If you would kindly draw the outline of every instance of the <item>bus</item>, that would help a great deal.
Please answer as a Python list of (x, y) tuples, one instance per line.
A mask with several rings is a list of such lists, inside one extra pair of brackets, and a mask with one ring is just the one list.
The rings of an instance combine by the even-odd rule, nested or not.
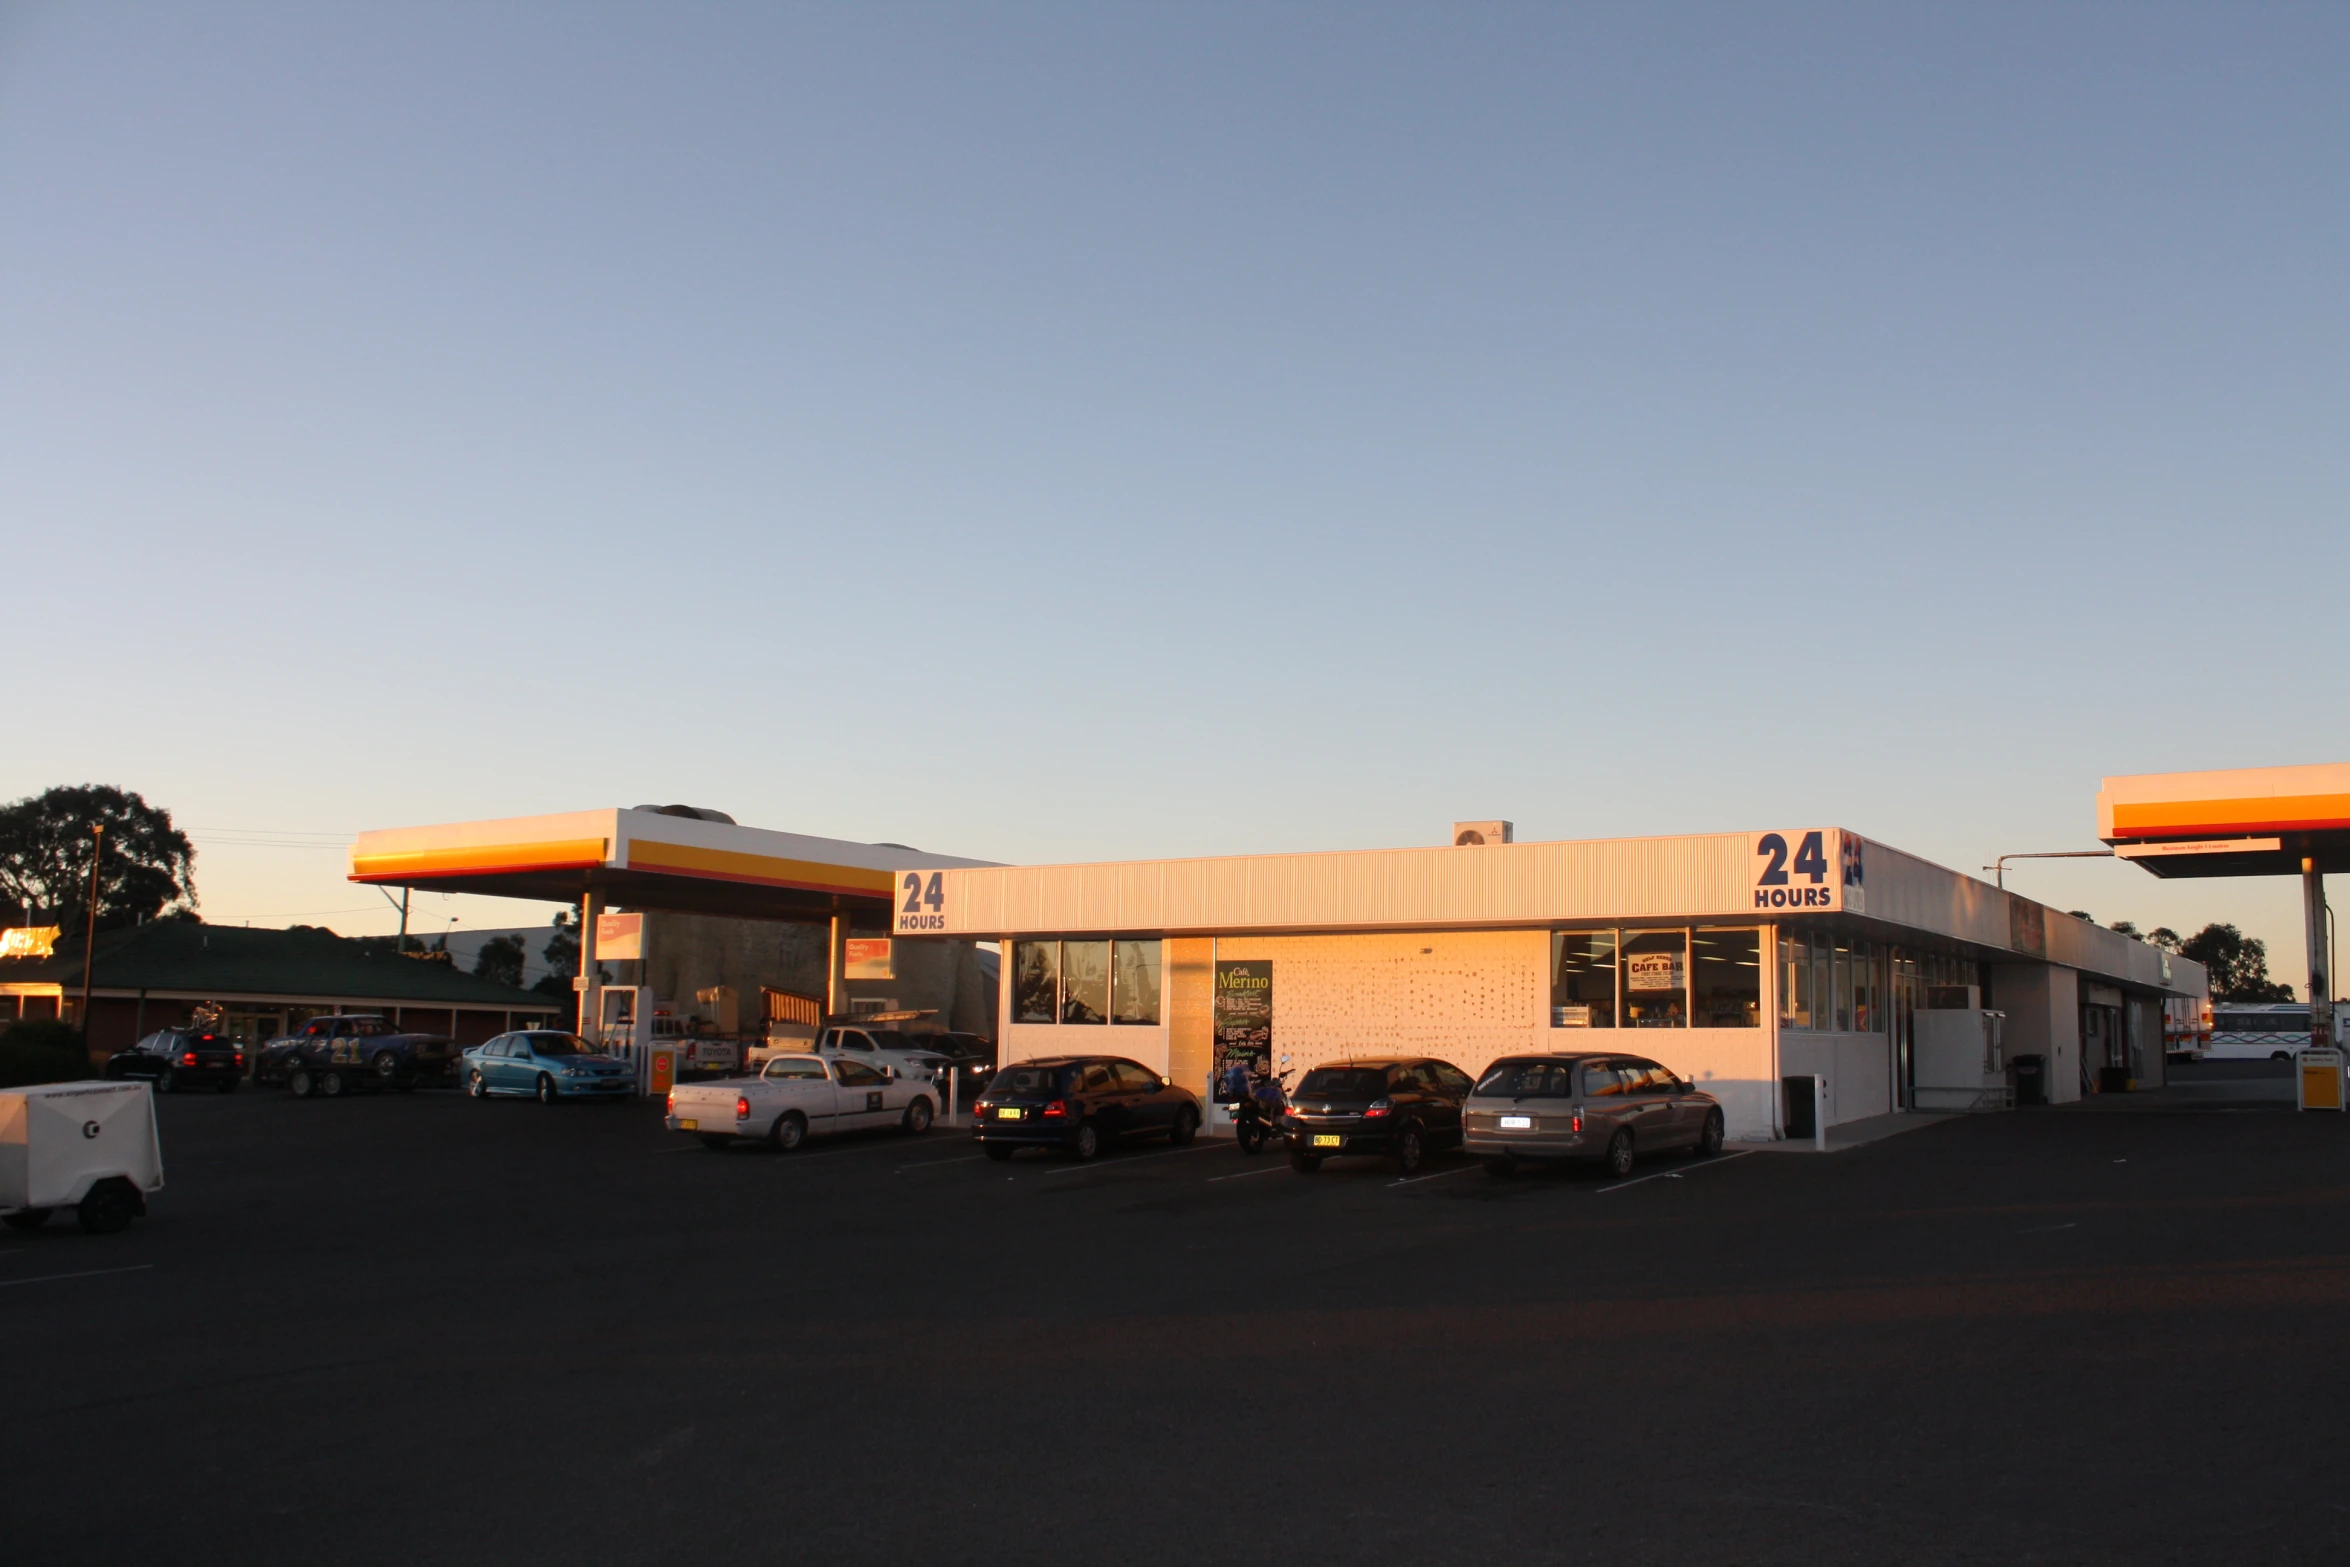
[[(2288, 1062), (2311, 1043), (2311, 1008), (2307, 1002), (2247, 1003), (2212, 1001), (2210, 1032), (2200, 1055), (2204, 1059), (2264, 1059)], [(2345, 1013), (2350, 1011), (2337, 1002), (2333, 1016), (2334, 1045), (2341, 1048), (2345, 1037)]]

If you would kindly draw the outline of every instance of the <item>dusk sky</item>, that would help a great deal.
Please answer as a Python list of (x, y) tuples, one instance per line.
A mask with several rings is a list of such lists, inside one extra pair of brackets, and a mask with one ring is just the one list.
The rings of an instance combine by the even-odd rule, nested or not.
[[(1970, 873), (2003, 852), (2092, 848), (2101, 774), (2344, 760), (2350, 518), (2350, 7), (2315, 5), (1630, 6), (174, 6), (17, 3), (0, 8), (0, 523), (9, 573), (0, 799), (90, 780), (138, 790), (196, 833), (206, 917), (387, 932), (384, 900), (343, 880), (349, 835), (374, 827), (682, 800), (765, 826), (1022, 863), (1442, 842), (1454, 818), (1511, 817), (1524, 840), (1842, 825)], [(2185, 929), (2227, 918), (2268, 939), (2277, 977), (2305, 977), (2294, 882), (2168, 882), (2093, 860), (2022, 867), (2009, 885), (2058, 907)], [(544, 906), (424, 896), (417, 929), (544, 922)]]

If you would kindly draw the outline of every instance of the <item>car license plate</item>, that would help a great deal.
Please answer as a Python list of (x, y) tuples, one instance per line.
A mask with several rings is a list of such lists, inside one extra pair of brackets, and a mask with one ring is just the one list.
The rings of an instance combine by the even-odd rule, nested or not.
[(1341, 1136), (1334, 1134), (1315, 1134), (1311, 1140), (1311, 1145), (1315, 1147), (1329, 1147), (1334, 1148), (1340, 1146), (1342, 1142)]
[(681, 1130), (690, 1131), (698, 1130), (698, 1119), (681, 1119), (679, 1124)]
[(1019, 1108), (1013, 1107), (1011, 1108), (999, 1108), (996, 1113), (996, 1119), (1001, 1120), (1018, 1120), (1022, 1118), (1023, 1111)]
[(1534, 1122), (1529, 1115), (1502, 1115), (1499, 1120), (1500, 1128), (1506, 1130), (1531, 1130)]

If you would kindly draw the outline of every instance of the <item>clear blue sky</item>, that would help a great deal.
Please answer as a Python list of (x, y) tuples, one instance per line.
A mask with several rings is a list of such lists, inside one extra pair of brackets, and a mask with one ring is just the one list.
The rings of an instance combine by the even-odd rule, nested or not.
[[(1023, 862), (1440, 841), (1454, 817), (1509, 815), (1531, 839), (1840, 823), (1967, 870), (2006, 850), (2089, 847), (2101, 773), (2343, 759), (2350, 472), (2350, 10), (2338, 4), (1922, 6), (141, 6), (17, 3), (0, 10), (0, 512), (10, 584), (0, 797), (88, 779), (135, 787), (202, 830), (205, 912), (269, 924), (364, 906), (333, 852), (220, 841), (657, 800), (711, 804), (758, 824)], [(2290, 884), (2169, 884), (2097, 863), (2030, 869), (2016, 886), (2107, 920), (2244, 922), (2301, 972)], [(536, 911), (462, 903), (432, 916), (492, 924)]]

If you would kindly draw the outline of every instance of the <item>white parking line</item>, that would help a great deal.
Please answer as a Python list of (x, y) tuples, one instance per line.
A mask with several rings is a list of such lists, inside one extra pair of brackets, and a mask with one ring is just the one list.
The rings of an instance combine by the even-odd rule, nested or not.
[(1152, 1159), (1209, 1151), (1212, 1145), (1202, 1144), (1188, 1147), (1161, 1151), (1157, 1153), (1118, 1158), (1108, 1163), (1099, 1162), (1081, 1163), (1061, 1169), (1043, 1172), (1047, 1176), (1115, 1168)]
[(1603, 1194), (1659, 1178), (1679, 1178), (1689, 1170), (1713, 1167), (1748, 1156), (1755, 1151), (1750, 1149), (1726, 1154), (1689, 1166), (1684, 1170), (1660, 1171), (1608, 1184), (1597, 1188), (1595, 1194)]
[(1388, 1183), (1390, 1187), (1403, 1186), (1465, 1173), (1481, 1168), (1477, 1165), (1469, 1165), (1461, 1168), (1424, 1176), (1398, 1180)]
[(14, 1287), (23, 1285), (151, 1270), (154, 1265), (143, 1264), (121, 1267), (5, 1281), (0, 1281), (0, 1287)]
[(1227, 1175), (1208, 1178), (1208, 1183), (1212, 1183), (1272, 1173), (1278, 1173), (1288, 1167), (1278, 1163), (1273, 1165)]

